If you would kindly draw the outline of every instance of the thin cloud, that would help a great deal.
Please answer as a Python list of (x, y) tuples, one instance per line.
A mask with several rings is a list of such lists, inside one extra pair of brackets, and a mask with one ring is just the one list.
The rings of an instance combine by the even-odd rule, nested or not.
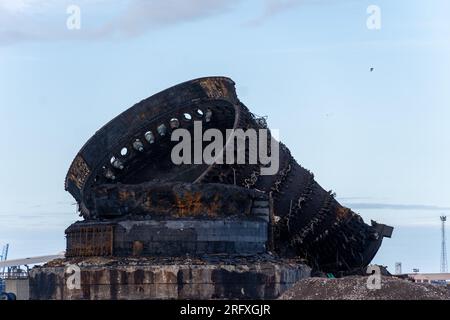
[(271, 18), (279, 14), (289, 10), (293, 9), (301, 4), (305, 2), (305, 0), (266, 0), (262, 14), (255, 18), (247, 22), (245, 25), (250, 26), (258, 26), (262, 24)]
[(109, 34), (122, 33), (128, 36), (133, 36), (142, 34), (150, 30), (198, 20), (217, 15), (230, 11), (238, 0), (218, 0), (214, 1), (206, 0), (167, 0), (163, 1), (131, 1), (129, 5), (121, 15), (113, 20), (100, 30), (100, 34)]
[(338, 197), (339, 201), (348, 201), (359, 200), (357, 201), (366, 200), (374, 200), (374, 198), (370, 197), (357, 196), (353, 196), (351, 197)]
[[(263, 24), (274, 17), (291, 10), (293, 10), (300, 6), (307, 5), (331, 5), (344, 2), (343, 0), (338, 1), (334, 0), (265, 0), (262, 13), (255, 18), (244, 24), (247, 26), (259, 26)], [(351, 0), (347, 0), (348, 3)]]
[[(0, 0), (0, 45), (11, 44), (21, 42), (34, 41), (89, 40), (95, 41), (115, 37), (135, 37), (152, 31), (185, 23), (193, 22), (231, 12), (236, 11), (236, 6), (244, 1), (242, 0), (126, 0), (119, 2), (104, 0)], [(302, 5), (328, 5), (339, 3), (335, 0), (266, 0), (262, 5), (262, 14), (249, 21), (244, 25), (257, 26), (278, 15)], [(74, 32), (67, 30), (65, 21), (68, 16), (66, 12), (67, 7), (73, 4), (78, 5), (81, 10), (81, 29)]]
[(438, 211), (449, 211), (450, 207), (444, 207), (431, 205), (413, 204), (397, 204), (375, 203), (345, 203), (345, 205), (353, 209), (358, 209), (356, 210), (365, 209), (376, 209), (383, 210), (387, 209), (392, 210), (415, 210)]
[[(27, 41), (55, 41), (71, 39), (88, 40), (96, 40), (118, 36), (134, 37), (156, 29), (162, 28), (203, 19), (225, 13), (233, 9), (233, 6), (242, 0), (167, 0), (163, 1), (155, 0), (129, 0), (122, 2), (108, 2), (104, 0), (80, 0), (76, 1), (68, 0), (1, 0), (0, 11), (0, 44), (9, 44)], [(66, 8), (73, 3), (80, 7), (81, 15), (81, 29), (71, 33), (67, 30), (65, 22), (67, 17)]]

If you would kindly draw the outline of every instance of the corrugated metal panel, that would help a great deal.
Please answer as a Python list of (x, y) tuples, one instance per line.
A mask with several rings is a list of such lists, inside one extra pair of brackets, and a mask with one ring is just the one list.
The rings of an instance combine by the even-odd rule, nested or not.
[(108, 225), (106, 226), (86, 226), (73, 229), (67, 232), (67, 247), (66, 256), (68, 257), (83, 256), (113, 256), (113, 225)]

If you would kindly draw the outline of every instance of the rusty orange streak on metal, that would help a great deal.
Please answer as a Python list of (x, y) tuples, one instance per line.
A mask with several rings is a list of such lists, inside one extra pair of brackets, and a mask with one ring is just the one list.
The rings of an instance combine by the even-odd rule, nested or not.
[(349, 217), (350, 209), (348, 208), (342, 207), (338, 207), (336, 211), (336, 216), (338, 220), (343, 220)]
[(176, 206), (178, 213), (180, 217), (189, 216), (196, 216), (206, 214), (210, 217), (217, 217), (218, 209), (221, 207), (220, 202), (220, 197), (217, 193), (209, 204), (205, 204), (202, 198), (202, 192), (185, 192), (182, 197), (176, 195)]

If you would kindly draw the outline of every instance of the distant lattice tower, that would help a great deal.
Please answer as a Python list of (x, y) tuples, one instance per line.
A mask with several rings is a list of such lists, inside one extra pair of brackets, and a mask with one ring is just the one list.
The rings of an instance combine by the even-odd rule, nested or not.
[(445, 273), (448, 271), (447, 264), (447, 258), (446, 245), (445, 228), (446, 216), (442, 216), (440, 217), (441, 223), (441, 232), (442, 236), (441, 249), (441, 273)]

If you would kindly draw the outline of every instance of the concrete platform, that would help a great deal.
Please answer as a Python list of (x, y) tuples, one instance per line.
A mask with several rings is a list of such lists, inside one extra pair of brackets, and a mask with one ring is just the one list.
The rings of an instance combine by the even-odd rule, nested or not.
[[(45, 266), (32, 269), (30, 273), (30, 299), (39, 300), (119, 300), (126, 299), (130, 300), (153, 299), (275, 299), (299, 280), (310, 276), (310, 268), (298, 261), (290, 260), (281, 260), (267, 254), (254, 256), (240, 257), (226, 255), (197, 258), (141, 258), (137, 259), (127, 258), (94, 258), (79, 260), (59, 260)], [(79, 266), (80, 274), (80, 287), (72, 289), (67, 285), (68, 281), (73, 284), (73, 271), (69, 271), (69, 266)]]

